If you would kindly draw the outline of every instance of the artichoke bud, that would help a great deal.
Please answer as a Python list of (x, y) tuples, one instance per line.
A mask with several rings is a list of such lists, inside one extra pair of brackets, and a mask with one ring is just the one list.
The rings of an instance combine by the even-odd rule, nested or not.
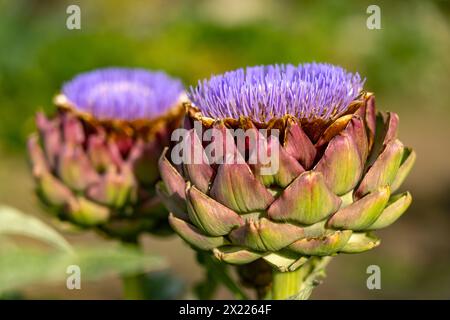
[(156, 193), (156, 184), (160, 178), (157, 168), (158, 159), (164, 147), (170, 146), (170, 133), (181, 124), (184, 111), (182, 101), (184, 96), (181, 82), (161, 72), (153, 72), (137, 69), (107, 68), (81, 74), (65, 84), (54, 100), (56, 107), (54, 114), (48, 117), (41, 112), (36, 115), (37, 132), (29, 139), (29, 152), (38, 195), (49, 211), (61, 218), (82, 227), (95, 228), (110, 236), (134, 241), (141, 232), (165, 234), (170, 228), (167, 222), (167, 213)]
[[(357, 74), (352, 74), (337, 66), (313, 63), (301, 65), (263, 66), (237, 70), (202, 81), (195, 88), (191, 88), (184, 125), (187, 132), (189, 150), (206, 160), (199, 163), (177, 163), (166, 149), (159, 161), (162, 182), (157, 186), (164, 203), (172, 213), (168, 219), (175, 232), (196, 250), (208, 251), (221, 261), (236, 265), (258, 264), (262, 260), (281, 271), (293, 271), (312, 257), (332, 256), (341, 253), (357, 253), (369, 250), (379, 245), (380, 241), (371, 231), (389, 226), (403, 214), (411, 203), (410, 193), (395, 194), (411, 169), (415, 159), (415, 152), (404, 146), (397, 137), (398, 116), (394, 113), (380, 113), (375, 110), (375, 96), (363, 90), (364, 80)], [(260, 161), (252, 162), (252, 154), (261, 151), (267, 154), (276, 153), (275, 161), (279, 168), (270, 174), (261, 173), (268, 165)], [(237, 159), (242, 161), (211, 161), (211, 145), (222, 151), (223, 155), (214, 159)], [(223, 134), (215, 139), (204, 139), (208, 129)], [(240, 130), (246, 134), (244, 144), (235, 134)], [(256, 145), (250, 144), (251, 137), (256, 137)]]

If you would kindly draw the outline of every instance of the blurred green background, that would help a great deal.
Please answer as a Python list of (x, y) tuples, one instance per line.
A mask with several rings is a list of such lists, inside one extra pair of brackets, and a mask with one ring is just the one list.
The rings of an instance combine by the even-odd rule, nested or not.
[[(249, 65), (276, 63), (327, 62), (341, 65), (351, 71), (357, 71), (367, 79), (365, 88), (376, 93), (378, 108), (398, 112), (401, 120), (400, 139), (417, 150), (418, 162), (403, 188), (411, 191), (414, 199), (413, 205), (404, 217), (393, 226), (380, 232), (382, 243), (380, 247), (363, 255), (341, 255), (330, 264), (327, 280), (312, 294), (315, 299), (353, 298), (358, 299), (428, 298), (450, 299), (450, 181), (449, 150), (450, 128), (450, 1), (288, 1), (284, 0), (134, 1), (100, 0), (96, 1), (18, 0), (0, 0), (0, 202), (46, 218), (32, 195), (32, 183), (27, 167), (25, 149), (26, 137), (34, 129), (33, 114), (39, 109), (52, 110), (51, 100), (62, 84), (77, 73), (105, 66), (130, 66), (165, 70), (174, 76), (181, 77), (187, 86), (195, 84), (199, 79), (228, 70)], [(104, 281), (86, 284), (81, 291), (68, 291), (63, 284), (33, 286), (25, 289), (25, 298), (121, 298), (120, 280), (112, 277)], [(196, 266), (192, 251), (178, 239), (157, 239), (145, 237), (144, 241), (147, 250), (169, 256), (173, 271), (192, 284), (203, 277), (202, 270)], [(381, 266), (382, 290), (368, 290), (366, 286), (366, 268), (373, 264)], [(67, 30), (66, 25), (66, 7), (75, 3), (81, 7), (81, 30)], [(376, 3), (381, 9), (381, 30), (370, 30), (366, 27), (367, 7)], [(69, 239), (77, 244), (104, 240), (90, 233), (80, 235), (68, 234)], [(218, 297), (227, 298), (227, 293), (223, 290)]]

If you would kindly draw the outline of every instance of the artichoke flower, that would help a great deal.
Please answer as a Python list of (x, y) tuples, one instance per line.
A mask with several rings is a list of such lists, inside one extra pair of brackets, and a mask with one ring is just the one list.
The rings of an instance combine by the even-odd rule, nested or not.
[(167, 234), (170, 230), (167, 221), (167, 213), (155, 192), (155, 183), (160, 179), (157, 164), (163, 147), (169, 145), (171, 131), (180, 125), (184, 110), (182, 106), (183, 86), (179, 80), (173, 79), (161, 72), (151, 72), (139, 69), (107, 68), (81, 74), (65, 84), (54, 100), (57, 110), (50, 118), (41, 113), (36, 114), (37, 132), (31, 135), (28, 146), (37, 193), (45, 207), (62, 219), (83, 228), (94, 228), (109, 236), (133, 242), (141, 232), (151, 232), (157, 234)]
[[(190, 91), (185, 122), (187, 144), (191, 146), (190, 152), (201, 155), (201, 162), (179, 164), (173, 161), (174, 153), (164, 152), (159, 162), (162, 180), (157, 189), (170, 212), (169, 221), (176, 233), (196, 250), (209, 252), (221, 261), (234, 265), (246, 265), (262, 259), (274, 268), (273, 282), (280, 278), (278, 274), (290, 274), (317, 259), (343, 253), (360, 253), (378, 246), (380, 241), (372, 231), (390, 226), (405, 212), (412, 200), (409, 192), (395, 194), (415, 162), (415, 152), (397, 140), (398, 115), (394, 113), (376, 113), (374, 95), (363, 90), (364, 82), (358, 74), (352, 74), (337, 66), (312, 63), (300, 65), (279, 65), (250, 67), (215, 76), (201, 82)], [(269, 153), (277, 149), (278, 170), (270, 174), (262, 172), (267, 163), (248, 161), (256, 144), (237, 143), (236, 135), (231, 134), (241, 128), (249, 137), (256, 136), (263, 142), (255, 147)], [(210, 147), (215, 144), (224, 151), (223, 158), (239, 159), (244, 161), (211, 161)], [(214, 129), (223, 133), (224, 139), (205, 139), (201, 134), (209, 129)], [(269, 132), (268, 138), (260, 133), (263, 128)], [(297, 292), (282, 295), (285, 298)]]

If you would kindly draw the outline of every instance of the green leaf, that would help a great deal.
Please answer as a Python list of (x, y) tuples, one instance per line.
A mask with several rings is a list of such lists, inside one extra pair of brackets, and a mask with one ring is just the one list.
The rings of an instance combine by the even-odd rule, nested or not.
[(16, 209), (6, 206), (0, 206), (0, 235), (18, 235), (30, 237), (41, 241), (66, 251), (70, 252), (72, 249), (69, 243), (58, 232), (35, 217), (23, 213)]
[[(39, 283), (65, 281), (70, 275), (67, 271), (69, 266), (77, 265), (81, 272), (81, 282), (100, 279), (106, 276), (117, 274), (123, 275), (160, 270), (167, 265), (162, 258), (150, 255), (146, 255), (135, 247), (129, 246), (117, 246), (105, 245), (74, 248), (55, 230), (33, 216), (25, 214), (13, 208), (5, 206), (0, 206), (0, 293)], [(46, 243), (61, 250), (38, 249), (37, 247), (18, 245), (11, 240), (7, 235), (17, 235), (26, 236)]]
[(115, 274), (130, 274), (143, 271), (147, 272), (161, 269), (166, 267), (165, 261), (161, 258), (156, 256), (145, 254), (135, 248), (123, 246), (107, 246), (103, 245), (86, 248), (81, 247), (74, 248), (73, 252), (40, 250), (33, 248), (15, 248), (11, 247), (7, 248), (0, 248), (0, 292), (6, 291), (40, 283), (65, 281), (70, 274), (67, 274), (67, 267), (74, 265), (79, 266), (81, 273), (81, 286), (85, 280), (97, 280)]
[(167, 262), (161, 257), (155, 255), (147, 254), (132, 246), (108, 246), (102, 245), (97, 247), (81, 248), (77, 249), (75, 259), (73, 264), (79, 265), (86, 278), (90, 280), (96, 280), (110, 274), (120, 273), (125, 274), (133, 274), (137, 272), (148, 272), (163, 269), (167, 267)]

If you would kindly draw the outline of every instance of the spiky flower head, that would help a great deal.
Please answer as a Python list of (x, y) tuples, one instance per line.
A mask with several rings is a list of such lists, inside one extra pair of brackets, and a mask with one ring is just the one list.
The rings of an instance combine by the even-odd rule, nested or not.
[(83, 227), (95, 227), (110, 235), (133, 241), (143, 231), (161, 233), (166, 231), (166, 214), (155, 193), (154, 184), (160, 178), (156, 167), (158, 155), (169, 143), (172, 130), (178, 126), (184, 111), (180, 100), (183, 95), (183, 88), (180, 81), (172, 78), (161, 72), (152, 72), (140, 69), (107, 68), (81, 74), (64, 84), (61, 93), (54, 98), (57, 110), (50, 118), (39, 112), (36, 117), (38, 132), (32, 135), (29, 141), (29, 151), (33, 167), (33, 173), (37, 183), (37, 191), (44, 204), (59, 217)]
[[(211, 252), (220, 260), (233, 264), (246, 264), (262, 259), (281, 271), (293, 271), (311, 258), (366, 251), (378, 245), (380, 241), (370, 232), (391, 225), (411, 205), (410, 193), (394, 194), (414, 164), (415, 154), (397, 139), (398, 116), (394, 113), (376, 113), (374, 95), (363, 91), (363, 81), (359, 75), (350, 73), (337, 66), (313, 63), (295, 66), (263, 66), (237, 70), (202, 81), (190, 93), (192, 104), (188, 106), (188, 120), (185, 124), (193, 145), (192, 149), (207, 159), (211, 158), (210, 146), (216, 144), (218, 150), (224, 142), (219, 139), (206, 142), (195, 127), (195, 122), (200, 122), (203, 129), (214, 128), (222, 132), (232, 129), (244, 129), (251, 132), (248, 136), (260, 136), (267, 142), (258, 147), (269, 153), (277, 148), (279, 169), (270, 175), (262, 174), (263, 163), (250, 163), (248, 155), (252, 152), (250, 143), (238, 144), (232, 135), (225, 156), (240, 153), (245, 163), (184, 163), (180, 171), (168, 153), (163, 154), (159, 163), (163, 184), (158, 189), (172, 213), (169, 218), (172, 227), (185, 241), (198, 250)], [(280, 130), (280, 135), (265, 137), (259, 133), (259, 129)]]
[(339, 67), (327, 64), (320, 64), (312, 63), (297, 66), (289, 65), (276, 65), (249, 67), (230, 72), (212, 77), (208, 80), (199, 81), (198, 86), (191, 89), (190, 98), (194, 105), (200, 108), (204, 116), (215, 118), (230, 118), (249, 117), (254, 121), (266, 122), (273, 118), (279, 118), (288, 115), (313, 121), (318, 118), (327, 119), (335, 119), (346, 111), (350, 103), (360, 94), (364, 83), (358, 73), (352, 74)]
[(62, 91), (63, 96), (67, 99), (67, 103), (73, 106), (79, 111), (88, 113), (99, 120), (118, 119), (130, 121), (141, 119), (152, 119), (162, 115), (175, 105), (183, 91), (183, 87), (180, 81), (172, 78), (162, 72), (151, 72), (141, 69), (108, 68), (79, 74), (72, 80), (64, 84)]

